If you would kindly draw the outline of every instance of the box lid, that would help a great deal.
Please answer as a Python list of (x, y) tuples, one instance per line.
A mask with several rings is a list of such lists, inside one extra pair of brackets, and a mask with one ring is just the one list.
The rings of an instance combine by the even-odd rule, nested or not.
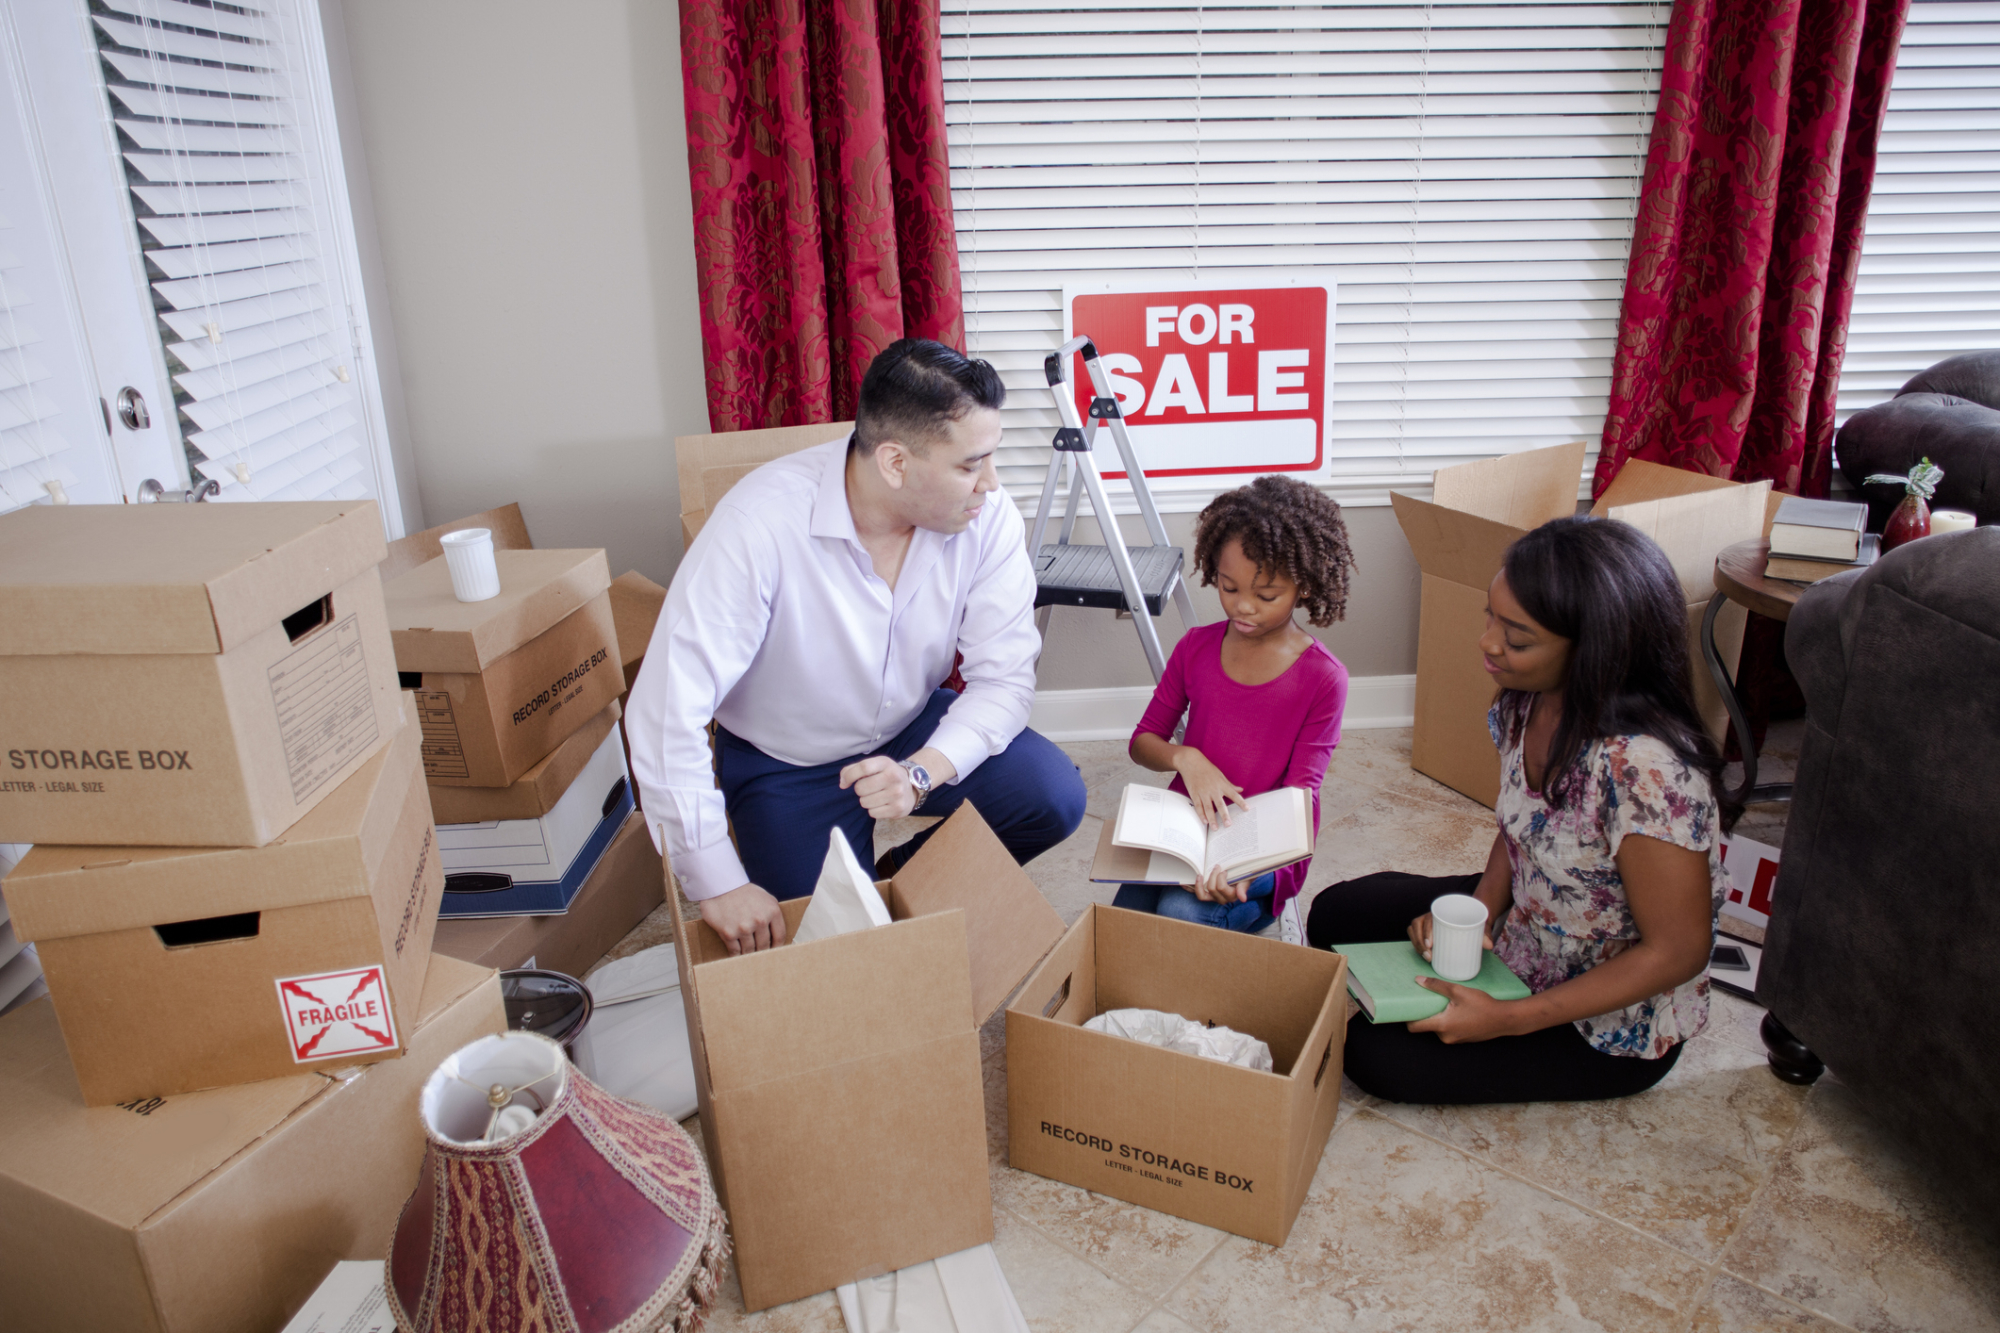
[(0, 654), (190, 654), (225, 652), (379, 563), (387, 551), (379, 511), (372, 500), (338, 502), (31, 506), (0, 516)]
[(420, 729), (405, 725), (383, 751), (372, 758), (276, 841), (261, 848), (183, 848), (35, 845), (0, 883), (17, 931), (23, 939), (46, 940), (369, 895), (371, 881), (406, 806), (412, 787), (422, 784)]
[(452, 592), (447, 561), (442, 555), (388, 581), (383, 588), (399, 671), (475, 673), (541, 634), (609, 588), (608, 564), (603, 549), (496, 550), (502, 591), (494, 597), (477, 603), (459, 602)]
[(1577, 442), (1440, 468), (1433, 475), (1433, 499), (1436, 504), (1461, 513), (1474, 515), (1527, 530), (1555, 518), (1575, 514), (1587, 445)]
[(1705, 600), (1713, 595), (1715, 558), (1725, 547), (1763, 535), (1770, 482), (1741, 483), (1636, 460), (1627, 463), (1596, 503), (1593, 514), (1628, 523), (1650, 536), (1668, 556), (1689, 602)]
[(985, 1024), (1065, 933), (1062, 919), (989, 827), (969, 800), (953, 813), (890, 882), (889, 899), (893, 916), (902, 919), (962, 909), (970, 963), (974, 1021)]
[[(170, 1097), (131, 1109), (120, 1106), (86, 1108), (51, 1004), (45, 997), (0, 1018), (0, 1174), (126, 1228), (138, 1227), (292, 1117), (308, 1111), (343, 1087), (343, 1074), (314, 1072)], [(490, 969), (434, 955), (419, 1006), (419, 1027), (491, 977)]]
[(611, 606), (623, 664), (628, 666), (645, 655), (667, 595), (667, 590), (637, 571), (627, 571), (611, 583)]
[(1422, 572), (1457, 584), (1484, 589), (1498, 571), (1506, 548), (1524, 532), (1524, 528), (1455, 510), (1392, 491), (1391, 504)]

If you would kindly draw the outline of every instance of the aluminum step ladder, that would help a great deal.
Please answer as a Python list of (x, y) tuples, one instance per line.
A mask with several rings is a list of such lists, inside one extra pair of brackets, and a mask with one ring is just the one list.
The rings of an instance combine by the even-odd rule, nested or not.
[[(1045, 638), (1052, 606), (1092, 607), (1130, 613), (1156, 682), (1162, 677), (1166, 661), (1153, 623), (1171, 594), (1185, 629), (1196, 625), (1191, 597), (1183, 577), (1184, 551), (1167, 536), (1097, 350), (1088, 335), (1069, 340), (1045, 359), (1045, 375), (1063, 425), (1057, 430), (1030, 540), (1037, 575), (1036, 624)], [(1152, 544), (1127, 547), (1108, 499), (1093, 450), (1099, 423), (1108, 424)], [(1069, 358), (1080, 352), (1093, 389), (1088, 422), (1080, 419), (1069, 379)], [(1076, 544), (1072, 540), (1080, 497), (1085, 492), (1108, 545)], [(1061, 472), (1069, 470), (1068, 493), (1056, 544), (1044, 543)]]

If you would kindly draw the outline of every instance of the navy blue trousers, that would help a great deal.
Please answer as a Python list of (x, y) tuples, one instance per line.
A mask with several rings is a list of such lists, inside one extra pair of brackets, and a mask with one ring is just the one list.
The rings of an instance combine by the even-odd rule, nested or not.
[[(913, 722), (881, 748), (819, 765), (798, 767), (773, 758), (718, 726), (717, 773), (740, 855), (751, 881), (783, 900), (811, 894), (826, 856), (829, 829), (838, 826), (864, 866), (874, 865), (874, 823), (852, 790), (839, 788), (840, 769), (874, 753), (901, 761), (923, 747), (957, 694), (940, 688)], [(918, 814), (948, 816), (968, 799), (1019, 863), (1024, 863), (1067, 838), (1081, 824), (1087, 795), (1078, 768), (1054, 743), (1026, 728), (999, 754), (989, 757), (959, 783), (934, 787)], [(932, 825), (887, 855), (883, 869), (891, 870), (914, 854), (937, 826)]]

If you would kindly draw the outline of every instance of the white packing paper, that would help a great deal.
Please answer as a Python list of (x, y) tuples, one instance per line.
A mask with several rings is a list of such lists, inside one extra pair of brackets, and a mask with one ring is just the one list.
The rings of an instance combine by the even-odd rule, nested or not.
[(837, 826), (830, 833), (829, 850), (809, 904), (792, 939), (794, 943), (804, 943), (844, 933), (892, 924), (888, 907), (859, 862), (846, 838)]
[(1085, 1029), (1138, 1041), (1183, 1053), (1265, 1072), (1273, 1071), (1273, 1062), (1267, 1043), (1226, 1027), (1206, 1027), (1180, 1015), (1162, 1011), (1132, 1008), (1111, 1010), (1089, 1019), (1082, 1025)]
[(849, 1333), (1029, 1333), (1029, 1327), (989, 1243), (883, 1275), (839, 1286), (835, 1291)]
[(572, 1047), (572, 1059), (585, 1076), (615, 1095), (645, 1104), (678, 1120), (695, 1113), (697, 1096), (674, 944), (664, 944), (606, 964), (592, 972), (586, 980), (595, 1005), (591, 1019)]

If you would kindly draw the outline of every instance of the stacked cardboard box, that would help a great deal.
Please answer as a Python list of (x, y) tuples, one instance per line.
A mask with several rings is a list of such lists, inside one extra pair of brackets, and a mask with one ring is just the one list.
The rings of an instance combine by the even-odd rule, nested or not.
[(408, 1048), (443, 883), (417, 742), (398, 689), (377, 565), (386, 551), (377, 507), (362, 503), (35, 508), (0, 517), (0, 677), (10, 689), (0, 744), (9, 775), (0, 805), (0, 840), (36, 843), (2, 885), (16, 938), (36, 945), (84, 1100), (99, 1106), (390, 1058)]

